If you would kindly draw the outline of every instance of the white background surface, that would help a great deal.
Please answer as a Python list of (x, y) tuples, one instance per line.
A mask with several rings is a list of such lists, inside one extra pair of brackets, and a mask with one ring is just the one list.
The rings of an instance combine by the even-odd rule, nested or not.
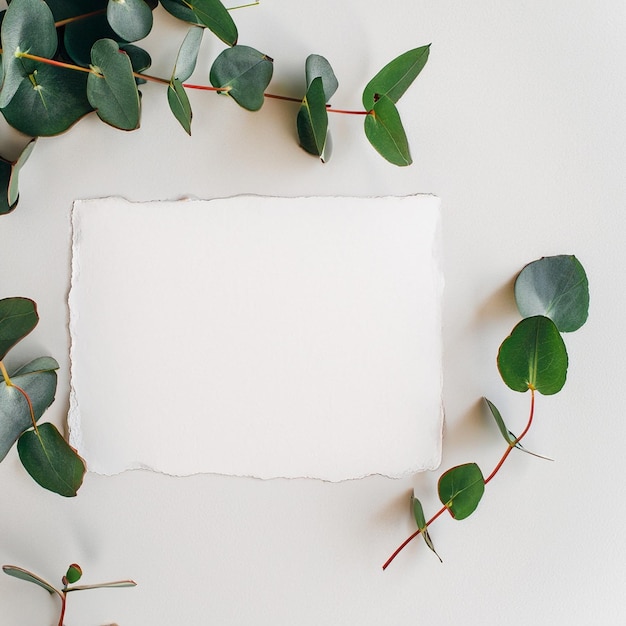
[[(193, 139), (188, 139), (168, 112), (164, 92), (157, 86), (145, 86), (143, 128), (127, 135), (88, 119), (63, 137), (41, 141), (23, 172), (20, 207), (0, 222), (2, 296), (23, 295), (37, 300), (42, 320), (37, 330), (14, 352), (14, 361), (51, 353), (61, 364), (59, 393), (48, 416), (60, 425), (67, 410), (68, 354), (69, 215), (72, 199), (120, 194), (132, 200), (222, 197), (244, 192), (273, 195), (374, 195), (431, 192), (443, 198), (446, 287), (444, 307), (444, 389), (447, 418), (442, 468), (473, 460), (489, 472), (503, 451), (502, 440), (479, 402), (485, 394), (500, 407), (514, 431), (525, 422), (528, 398), (506, 390), (494, 368), (497, 347), (518, 319), (512, 300), (512, 278), (526, 262), (543, 255), (575, 252), (587, 269), (593, 294), (589, 324), (567, 338), (571, 361), (568, 384), (558, 396), (538, 399), (536, 423), (526, 441), (529, 448), (557, 458), (553, 464), (515, 453), (489, 487), (476, 513), (463, 523), (441, 518), (431, 532), (445, 563), (441, 565), (418, 541), (383, 574), (379, 566), (414, 527), (407, 508), (410, 491), (415, 487), (429, 512), (435, 509), (437, 471), (399, 481), (377, 478), (334, 484), (303, 480), (259, 480), (208, 476), (179, 479), (138, 471), (111, 478), (88, 475), (78, 498), (68, 501), (43, 491), (25, 475), (13, 451), (0, 467), (3, 498), (1, 558), (55, 579), (72, 560), (83, 564), (86, 582), (133, 576), (140, 584), (136, 589), (76, 594), (70, 598), (67, 626), (190, 624), (291, 626), (403, 624), (622, 624), (626, 613), (623, 480), (624, 464), (623, 378), (625, 228), (626, 102), (626, 6), (617, 0), (532, 2), (475, 1), (299, 2), (265, 0), (261, 6), (236, 13), (242, 43), (262, 49), (277, 60), (273, 92), (301, 95), (304, 60), (311, 51), (328, 56), (341, 82), (334, 105), (357, 108), (364, 83), (387, 61), (409, 48), (432, 42), (431, 60), (416, 83), (400, 103), (416, 164), (400, 170), (383, 162), (361, 136), (361, 118), (332, 117), (336, 152), (326, 167), (299, 151), (293, 140), (296, 106), (270, 101), (256, 115), (240, 110), (226, 98), (195, 93)], [(2, 623), (23, 626), (56, 625), (54, 601), (41, 590), (8, 578), (0, 582)], [(182, 32), (166, 18), (153, 37), (154, 73), (168, 76)], [(204, 79), (218, 46), (211, 44), (199, 71)]]

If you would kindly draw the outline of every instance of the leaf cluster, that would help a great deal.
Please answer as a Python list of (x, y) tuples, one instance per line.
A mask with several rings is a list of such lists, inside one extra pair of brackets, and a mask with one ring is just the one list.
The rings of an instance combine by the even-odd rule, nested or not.
[(32, 583), (46, 590), (52, 595), (57, 595), (61, 601), (61, 610), (58, 625), (63, 626), (63, 620), (65, 613), (67, 598), (67, 593), (95, 589), (133, 587), (137, 584), (132, 580), (123, 580), (104, 583), (100, 583), (85, 585), (75, 585), (83, 576), (82, 568), (77, 564), (73, 563), (68, 568), (66, 574), (61, 578), (63, 587), (59, 589), (36, 574), (30, 571), (20, 567), (12, 565), (4, 565), (2, 568), (4, 573), (15, 578)]
[[(180, 46), (169, 77), (157, 77), (146, 74), (152, 63), (150, 53), (138, 44), (151, 32), (158, 0), (12, 0), (7, 10), (1, 13), (2, 72), (0, 90), (0, 110), (10, 125), (33, 138), (57, 135), (66, 131), (87, 114), (94, 112), (104, 122), (120, 130), (131, 131), (139, 128), (141, 119), (141, 85), (149, 81), (164, 85), (170, 110), (186, 132), (190, 135), (193, 116), (188, 90), (194, 88), (212, 91), (231, 98), (245, 110), (258, 111), (268, 96), (300, 103), (296, 124), (300, 145), (307, 152), (328, 161), (332, 152), (328, 122), (329, 102), (339, 86), (329, 61), (319, 55), (310, 55), (305, 62), (306, 92), (302, 99), (265, 94), (274, 70), (274, 61), (268, 54), (239, 43), (239, 32), (230, 12), (220, 0), (159, 0), (162, 7), (174, 17), (188, 24), (188, 31)], [(364, 111), (337, 111), (365, 115), (365, 135), (374, 148), (388, 161), (403, 167), (412, 162), (407, 139), (396, 104), (424, 67), (428, 58), (429, 46), (422, 46), (401, 55), (386, 65), (367, 85), (363, 93)], [(16, 162), (0, 158), (0, 214), (12, 211), (18, 203), (17, 182), (19, 171), (34, 147), (34, 139)], [(186, 82), (195, 71), (200, 47), (207, 30), (225, 46), (212, 63), (208, 75), (210, 85), (191, 85)]]
[(427, 522), (420, 502), (415, 496), (411, 496), (411, 511), (418, 529), (390, 558), (382, 568), (385, 569), (402, 548), (414, 537), (421, 534), (429, 548), (436, 553), (427, 527), (446, 510), (456, 520), (466, 519), (476, 510), (485, 490), (485, 486), (497, 473), (512, 450), (517, 449), (527, 452), (520, 442), (530, 428), (534, 414), (534, 394), (552, 395), (560, 391), (566, 382), (568, 363), (568, 356), (562, 333), (576, 331), (587, 321), (589, 306), (589, 288), (585, 270), (576, 257), (571, 255), (558, 255), (539, 259), (525, 266), (516, 278), (514, 291), (517, 307), (523, 319), (517, 324), (499, 348), (497, 359), (498, 370), (505, 384), (512, 390), (523, 393), (531, 390), (531, 408), (528, 423), (521, 435), (516, 436), (508, 429), (498, 408), (485, 398), (488, 407), (507, 445), (506, 451), (490, 475), (485, 478), (477, 463), (467, 463), (451, 468), (439, 478), (438, 493), (443, 508)]
[(58, 364), (52, 357), (40, 357), (9, 373), (4, 364), (3, 360), (9, 351), (35, 328), (39, 319), (35, 302), (26, 298), (15, 297), (0, 300), (0, 369), (2, 376), (0, 383), (0, 462), (4, 459), (11, 448), (16, 442), (19, 457), (24, 467), (34, 480), (44, 488), (67, 497), (75, 496), (81, 484), (86, 470), (84, 462), (52, 423), (38, 424), (39, 420), (55, 398)]

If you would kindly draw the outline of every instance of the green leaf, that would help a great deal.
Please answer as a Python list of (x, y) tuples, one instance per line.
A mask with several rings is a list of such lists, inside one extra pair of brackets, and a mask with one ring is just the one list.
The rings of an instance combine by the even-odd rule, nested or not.
[(48, 65), (41, 65), (29, 78), (23, 81), (9, 105), (2, 110), (3, 115), (11, 126), (28, 135), (35, 136), (52, 136), (62, 133), (87, 114), (93, 110), (86, 96), (87, 77), (85, 73)]
[(545, 395), (554, 394), (561, 390), (566, 380), (568, 361), (566, 347), (558, 330), (552, 320), (543, 316), (535, 316), (522, 320), (500, 346), (497, 360), (499, 371), (506, 385), (515, 391), (524, 392), (530, 389), (535, 389)]
[(180, 81), (176, 78), (172, 78), (167, 90), (167, 96), (169, 105), (172, 112), (186, 132), (191, 136), (191, 130), (192, 112), (189, 100), (185, 90)]
[(224, 89), (239, 105), (248, 110), (255, 111), (262, 107), (264, 100), (264, 92), (272, 77), (273, 71), (273, 59), (251, 47), (238, 45), (223, 51), (215, 60), (210, 71), (210, 82), (215, 87)]
[(63, 595), (55, 587), (40, 577), (29, 571), (17, 566), (9, 565), (4, 565), (2, 568), (7, 575), (29, 582), (33, 583), (43, 588), (51, 594)]
[(68, 568), (63, 581), (65, 585), (69, 584), (73, 584), (80, 580), (82, 576), (82, 571), (81, 567), (77, 564), (71, 564)]
[(220, 0), (160, 0), (163, 7), (175, 17), (193, 24), (200, 24), (206, 26), (219, 38), (229, 46), (233, 46), (237, 43), (238, 35), (237, 28), (229, 13)]
[(14, 96), (24, 79), (28, 80), (28, 76), (41, 66), (39, 62), (24, 58), (19, 54), (27, 52), (33, 55), (50, 58), (54, 55), (57, 47), (57, 36), (52, 13), (45, 2), (41, 0), (13, 0), (8, 8), (0, 30), (3, 50), (2, 58), (3, 70), (3, 83), (0, 92), (0, 108), (6, 107)]
[(19, 297), (13, 297), (0, 300), (0, 360), (2, 360), (10, 349), (33, 330), (37, 324), (39, 319), (38, 317), (36, 303), (30, 299)]
[(436, 555), (440, 562), (443, 562), (441, 558), (436, 551), (428, 530), (421, 502), (417, 499), (413, 492), (411, 499), (411, 509), (420, 533), (429, 549)]
[(500, 412), (494, 404), (486, 398), (484, 398), (489, 408), (491, 413), (495, 420), (500, 432), (508, 444), (513, 444), (516, 438), (512, 436), (510, 432), (506, 426), (500, 413)]
[(29, 157), (37, 140), (33, 138), (26, 146), (17, 160), (12, 162), (6, 160), (0, 157), (0, 215), (6, 214), (12, 211), (17, 205), (19, 197), (19, 173), (22, 167)]
[(65, 49), (75, 64), (85, 67), (89, 67), (91, 60), (91, 51), (94, 44), (101, 39), (110, 39), (116, 41), (121, 44), (119, 37), (111, 27), (107, 19), (106, 14), (99, 14), (70, 23), (65, 26), (64, 39), (64, 43)]
[(398, 112), (394, 104), (388, 97), (382, 95), (365, 118), (365, 133), (372, 146), (388, 161), (399, 166), (406, 166), (412, 164), (407, 138)]
[(195, 69), (196, 63), (202, 40), (204, 29), (193, 25), (188, 31), (182, 43), (178, 53), (175, 66), (172, 75), (173, 77), (178, 79), (181, 83), (189, 79)]
[(31, 430), (26, 432), (19, 438), (17, 446), (19, 455), (23, 465), (34, 480), (44, 488), (63, 496), (68, 497), (75, 496), (82, 482), (86, 469), (83, 461), (64, 439), (54, 425), (50, 423), (44, 423), (38, 427), (38, 431)]
[(123, 39), (129, 42), (137, 41), (144, 38), (150, 33), (153, 23), (153, 16), (152, 11), (144, 0), (109, 0), (107, 7), (107, 20), (115, 32)]
[(321, 158), (323, 163), (327, 160), (326, 148), (328, 131), (328, 116), (326, 108), (326, 99), (321, 77), (316, 77), (311, 83), (299, 111), (297, 118), (297, 128), (300, 144), (305, 151)]
[(59, 21), (100, 10), (106, 11), (107, 0), (46, 0), (53, 14), (55, 21)]
[(409, 51), (394, 59), (378, 72), (366, 86), (362, 97), (363, 105), (368, 112), (372, 109), (381, 96), (387, 96), (394, 104), (398, 101), (422, 70), (428, 60), (430, 44)]
[(57, 383), (57, 376), (54, 370), (58, 368), (58, 364), (52, 358), (46, 357), (31, 362), (10, 376), (13, 386), (7, 385), (5, 381), (0, 378), (0, 461), (2, 461), (21, 434), (32, 426), (32, 419), (28, 402), (17, 386), (28, 396), (31, 404), (35, 421), (38, 421), (46, 410), (54, 401)]
[(587, 276), (583, 267), (575, 256), (569, 255), (557, 255), (559, 256), (544, 257), (525, 266), (517, 277), (515, 284), (515, 296), (518, 308), (523, 317), (542, 315), (550, 318), (561, 332), (571, 332), (581, 327), (587, 321), (589, 304), (589, 292)]
[(483, 495), (485, 486), (481, 469), (474, 463), (469, 463), (451, 468), (441, 476), (438, 483), (438, 491), (440, 500), (450, 512), (454, 519), (461, 520), (472, 514), (477, 507)]
[[(149, 68), (152, 63), (152, 59), (147, 51), (133, 44), (120, 43), (120, 50), (126, 53), (130, 59), (133, 72), (137, 74), (143, 72)], [(138, 86), (146, 83), (146, 79), (135, 76), (135, 81)]]
[(112, 126), (124, 130), (133, 130), (139, 127), (140, 113), (140, 101), (136, 83), (133, 76), (131, 63), (127, 55), (119, 52), (118, 44), (110, 39), (96, 41), (93, 47), (91, 55), (94, 72), (88, 75), (87, 88), (87, 97), (101, 119)]
[(325, 97), (325, 103), (329, 101), (338, 88), (338, 81), (330, 64), (327, 59), (320, 55), (312, 54), (306, 59), (305, 68), (307, 87), (309, 87), (315, 78), (320, 77), (322, 80)]

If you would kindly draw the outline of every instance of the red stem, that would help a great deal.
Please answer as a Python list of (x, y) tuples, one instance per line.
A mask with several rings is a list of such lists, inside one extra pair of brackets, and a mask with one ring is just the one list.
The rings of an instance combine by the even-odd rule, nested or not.
[[(515, 447), (525, 436), (528, 432), (533, 422), (535, 402), (535, 392), (534, 388), (530, 388), (531, 392), (531, 399), (528, 423), (520, 436), (516, 438), (513, 442), (509, 444), (506, 451), (489, 476), (484, 480), (485, 486), (494, 478), (508, 457), (510, 453)], [(400, 552), (415, 538), (422, 533), (422, 529), (418, 529), (401, 544), (392, 554), (382, 567), (383, 571), (387, 568)], [(445, 505), (426, 523), (425, 528), (426, 528), (448, 509)]]
[(65, 591), (63, 591), (62, 594), (61, 598), (62, 600), (62, 604), (61, 611), (59, 619), (58, 626), (63, 626), (63, 622), (65, 614), (66, 606), (66, 601), (67, 597)]

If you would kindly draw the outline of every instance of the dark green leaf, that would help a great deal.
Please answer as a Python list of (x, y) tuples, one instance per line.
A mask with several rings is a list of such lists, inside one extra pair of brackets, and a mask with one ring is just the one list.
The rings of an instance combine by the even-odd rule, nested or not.
[(30, 299), (19, 297), (13, 297), (0, 300), (0, 360), (2, 360), (10, 349), (33, 330), (38, 322), (38, 317), (36, 303)]
[(107, 7), (107, 20), (115, 32), (123, 39), (129, 42), (137, 41), (144, 38), (150, 33), (153, 23), (153, 18), (152, 11), (144, 0), (109, 0)]
[(95, 73), (88, 74), (87, 89), (87, 95), (91, 104), (96, 110), (99, 117), (108, 124), (124, 130), (133, 130), (139, 127), (140, 113), (140, 101), (136, 83), (133, 76), (131, 63), (127, 55), (119, 52), (118, 44), (110, 39), (96, 41), (92, 49), (92, 62)]
[(233, 46), (237, 43), (238, 35), (236, 26), (229, 13), (220, 0), (160, 0), (163, 7), (174, 16), (189, 23), (205, 25), (219, 38), (229, 46)]
[(474, 512), (478, 505), (484, 492), (484, 479), (480, 468), (474, 463), (469, 463), (451, 468), (441, 476), (438, 483), (438, 491), (440, 500), (450, 512), (454, 519), (461, 520), (466, 518)]
[(0, 215), (6, 214), (13, 210), (17, 205), (19, 197), (19, 173), (22, 167), (29, 157), (37, 140), (33, 138), (26, 146), (17, 160), (13, 162), (8, 161), (0, 157)]
[(7, 10), (1, 29), (2, 46), (3, 82), (0, 92), (0, 109), (7, 106), (24, 80), (39, 67), (42, 63), (19, 56), (20, 52), (48, 58), (53, 56), (57, 47), (57, 35), (52, 14), (46, 3), (41, 0), (13, 0)]
[(177, 56), (175, 67), (172, 74), (173, 77), (178, 79), (182, 83), (189, 79), (195, 69), (197, 58), (202, 40), (204, 29), (193, 25), (189, 30), (182, 43)]
[(23, 465), (36, 482), (46, 489), (66, 497), (75, 496), (82, 482), (86, 469), (83, 461), (64, 439), (54, 425), (50, 423), (44, 423), (38, 427), (38, 432), (33, 430), (25, 432), (19, 439), (17, 446), (19, 455)]
[(441, 558), (436, 551), (428, 530), (421, 502), (412, 494), (411, 501), (411, 509), (418, 528), (427, 546), (436, 556), (442, 562)]
[[(145, 71), (151, 66), (152, 60), (148, 52), (145, 50), (133, 44), (128, 44), (120, 43), (120, 49), (127, 54), (131, 62), (131, 65), (134, 73), (140, 73)], [(135, 81), (138, 86), (147, 82), (145, 79), (135, 76)]]
[(325, 96), (325, 102), (329, 101), (336, 91), (338, 87), (338, 82), (330, 63), (323, 56), (312, 54), (306, 59), (305, 67), (307, 87), (309, 87), (315, 78), (321, 77), (323, 84), (323, 88)]
[(368, 115), (365, 116), (365, 133), (372, 146), (388, 161), (399, 166), (406, 166), (412, 164), (407, 138), (398, 112), (393, 102), (387, 97), (383, 95), (378, 100)]
[(9, 565), (4, 565), (2, 569), (6, 574), (19, 579), (22, 580), (33, 583), (43, 588), (51, 594), (55, 593), (61, 596), (61, 592), (45, 580), (31, 572), (20, 567)]
[(514, 328), (510, 336), (506, 338), (500, 347), (497, 359), (498, 367), (505, 384), (515, 391), (524, 392), (530, 389), (535, 389), (545, 395), (554, 394), (561, 390), (566, 380), (568, 361), (565, 345), (559, 332), (552, 320), (543, 316), (534, 316), (523, 320)]
[(191, 136), (191, 130), (192, 112), (189, 100), (185, 90), (181, 83), (178, 79), (173, 78), (168, 87), (167, 94), (168, 102), (171, 110), (174, 115), (186, 132)]
[(328, 129), (328, 116), (326, 108), (326, 99), (321, 77), (316, 77), (311, 83), (302, 104), (297, 117), (297, 128), (300, 144), (306, 152), (320, 157), (323, 162), (327, 161), (326, 148)]
[(264, 54), (250, 47), (238, 45), (223, 51), (215, 60), (211, 68), (210, 75), (211, 84), (215, 87), (228, 89), (223, 93), (228, 93), (239, 105), (248, 110), (255, 111), (262, 107), (264, 100), (264, 92), (272, 77), (273, 71), (273, 60)]
[(550, 318), (561, 332), (575, 331), (585, 323), (588, 317), (589, 297), (588, 280), (584, 269), (576, 257), (571, 255), (557, 255), (559, 256), (544, 257), (525, 266), (517, 277), (515, 284), (515, 296), (518, 308), (523, 317), (542, 315)]
[(110, 39), (120, 43), (119, 37), (111, 27), (107, 19), (106, 14), (100, 14), (74, 22), (66, 25), (64, 35), (64, 45), (67, 53), (75, 63), (84, 67), (88, 67), (91, 63), (91, 51), (94, 44), (101, 39)]
[(366, 110), (370, 111), (381, 96), (387, 96), (394, 104), (398, 101), (422, 70), (428, 60), (430, 44), (409, 51), (396, 58), (386, 65), (368, 84), (363, 92), (362, 101)]
[(96, 11), (101, 10), (105, 13), (108, 0), (46, 0), (53, 14), (55, 21), (60, 21), (75, 17)]
[(507, 428), (499, 411), (495, 405), (490, 401), (486, 398), (484, 398), (489, 408), (491, 413), (494, 418), (499, 429), (506, 442), (509, 444), (514, 444), (515, 439)]
[(32, 80), (24, 80), (9, 105), (1, 111), (10, 125), (28, 135), (35, 136), (50, 136), (62, 133), (87, 114), (93, 110), (86, 96), (87, 77), (86, 73), (48, 65), (42, 65), (31, 76)]
[(13, 387), (0, 378), (0, 461), (4, 459), (6, 455), (21, 434), (32, 426), (32, 419), (28, 402), (19, 389), (27, 395), (31, 404), (35, 421), (39, 420), (45, 411), (54, 401), (57, 383), (57, 376), (54, 370), (59, 367), (55, 360), (48, 357), (34, 360), (10, 376)]
[(73, 584), (80, 580), (82, 576), (82, 570), (78, 564), (71, 564), (68, 569), (65, 575), (65, 579), (64, 584)]

